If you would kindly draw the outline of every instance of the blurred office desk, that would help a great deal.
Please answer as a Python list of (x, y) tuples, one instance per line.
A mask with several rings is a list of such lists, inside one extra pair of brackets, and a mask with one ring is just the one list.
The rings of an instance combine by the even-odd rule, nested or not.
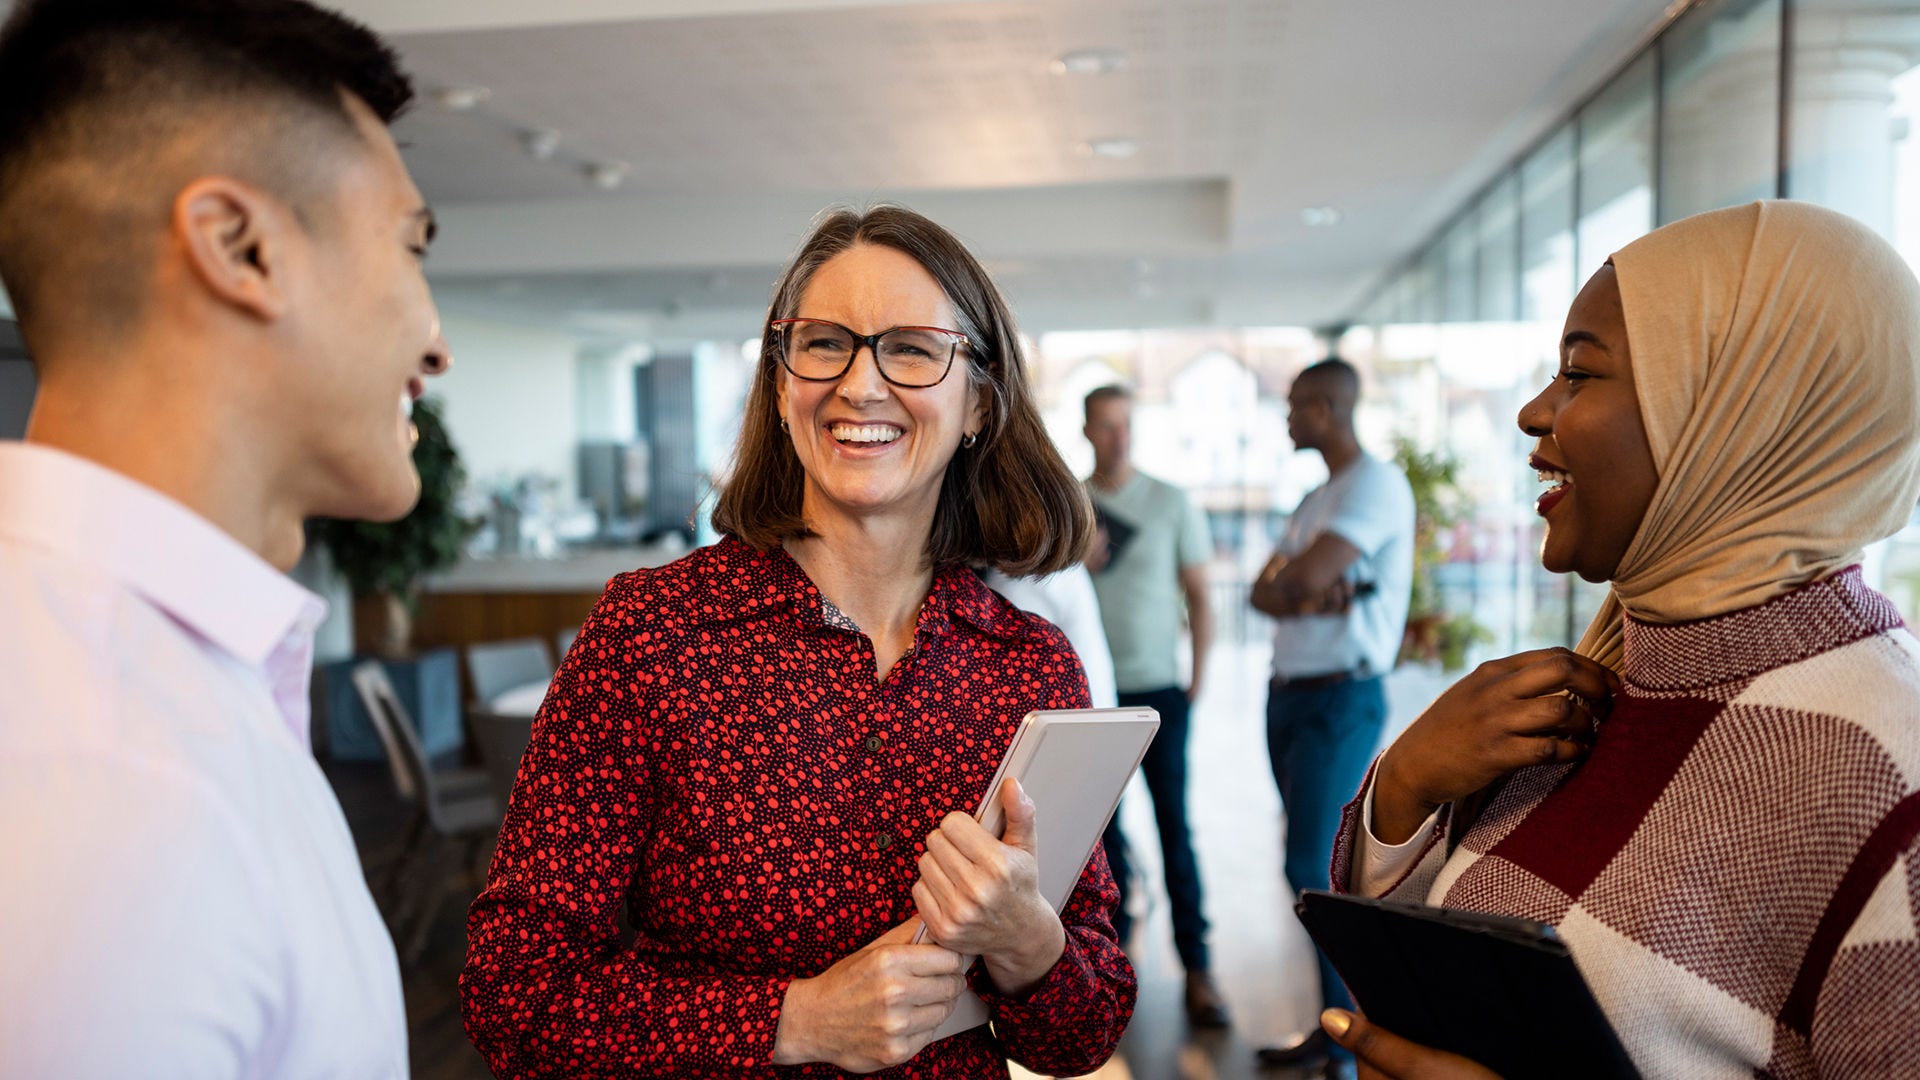
[(449, 571), (424, 580), (414, 627), (414, 641), (420, 646), (457, 646), (522, 637), (536, 637), (551, 643), (559, 631), (580, 626), (612, 577), (639, 568), (662, 565), (682, 555), (683, 549), (654, 547), (584, 548), (554, 559), (517, 556), (465, 559)]

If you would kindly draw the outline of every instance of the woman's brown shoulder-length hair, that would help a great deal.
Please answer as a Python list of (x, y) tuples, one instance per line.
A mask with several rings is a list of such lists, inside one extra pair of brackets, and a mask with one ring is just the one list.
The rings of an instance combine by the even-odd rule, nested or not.
[(923, 216), (901, 207), (882, 205), (861, 213), (841, 208), (824, 213), (778, 283), (762, 333), (760, 354), (730, 472), (721, 484), (712, 520), (716, 529), (764, 551), (786, 540), (813, 535), (801, 514), (805, 477), (788, 435), (780, 428), (776, 391), (781, 359), (773, 319), (796, 317), (799, 301), (814, 273), (834, 256), (858, 244), (883, 245), (910, 255), (936, 279), (951, 302), (969, 343), (963, 350), (966, 375), (988, 402), (987, 419), (974, 446), (959, 448), (946, 469), (927, 551), (933, 566), (988, 565), (1014, 576), (1054, 573), (1083, 559), (1095, 531), (1090, 502), (1054, 447), (1035, 407), (1014, 321), (1004, 299), (977, 260), (949, 232)]

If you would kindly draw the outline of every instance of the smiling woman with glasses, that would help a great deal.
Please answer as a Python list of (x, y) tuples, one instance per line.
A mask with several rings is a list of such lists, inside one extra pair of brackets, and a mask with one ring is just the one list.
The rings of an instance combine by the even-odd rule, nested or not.
[[(896, 1078), (1006, 1078), (1009, 1058), (1044, 1075), (1084, 1075), (1109, 1058), (1132, 1011), (1136, 980), (1110, 925), (1118, 894), (1099, 850), (1059, 914), (1039, 895), (1032, 803), (1008, 785), (1006, 834), (995, 839), (971, 819), (1020, 718), (1033, 709), (1086, 707), (1090, 695), (1081, 664), (1058, 629), (988, 591), (971, 566), (1022, 576), (1054, 573), (1081, 560), (1093, 537), (1091, 506), (1047, 437), (1032, 397), (1011, 313), (977, 261), (945, 229), (908, 210), (825, 214), (780, 280), (768, 316), (734, 462), (712, 517), (724, 539), (671, 565), (614, 579), (557, 674), (523, 762), (486, 890), (472, 908), (463, 985), (468, 1031), (499, 1075), (769, 1076), (776, 1066), (815, 1064), (808, 1077), (881, 1070)], [(933, 1043), (931, 1037), (968, 987), (985, 1001), (994, 1022)]]

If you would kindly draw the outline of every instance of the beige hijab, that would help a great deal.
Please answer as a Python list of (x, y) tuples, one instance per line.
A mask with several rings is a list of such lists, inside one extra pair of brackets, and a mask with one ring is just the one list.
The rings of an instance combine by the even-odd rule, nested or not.
[(1863, 545), (1893, 534), (1907, 521), (1920, 489), (1920, 284), (1892, 247), (1852, 218), (1802, 202), (1770, 201), (1700, 214), (1654, 231), (1614, 255), (1639, 402), (1659, 480), (1646, 515), (1613, 578), (1611, 593), (1580, 642), (1579, 651), (1617, 669), (1623, 660), (1623, 612), (1651, 623), (1673, 623), (1715, 616), (1758, 604), (1859, 561)]

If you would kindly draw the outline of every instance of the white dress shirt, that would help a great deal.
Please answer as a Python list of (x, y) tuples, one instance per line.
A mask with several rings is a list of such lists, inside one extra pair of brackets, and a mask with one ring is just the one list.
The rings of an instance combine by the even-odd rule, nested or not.
[(382, 1078), (407, 1076), (406, 1025), (395, 951), (369, 895), (340, 806), (309, 752), (307, 703), (313, 635), (325, 605), (221, 530), (177, 503), (117, 473), (49, 448), (0, 441), (0, 1075), (9, 1078)]
[(1340, 613), (1299, 615), (1274, 619), (1273, 675), (1282, 679), (1299, 679), (1338, 673), (1385, 675), (1393, 670), (1402, 643), (1412, 587), (1415, 510), (1410, 485), (1396, 466), (1364, 454), (1305, 496), (1290, 518), (1276, 553), (1292, 558), (1299, 556), (1325, 534), (1336, 535), (1358, 550), (1358, 557), (1344, 573), (1348, 582), (1373, 586)]

